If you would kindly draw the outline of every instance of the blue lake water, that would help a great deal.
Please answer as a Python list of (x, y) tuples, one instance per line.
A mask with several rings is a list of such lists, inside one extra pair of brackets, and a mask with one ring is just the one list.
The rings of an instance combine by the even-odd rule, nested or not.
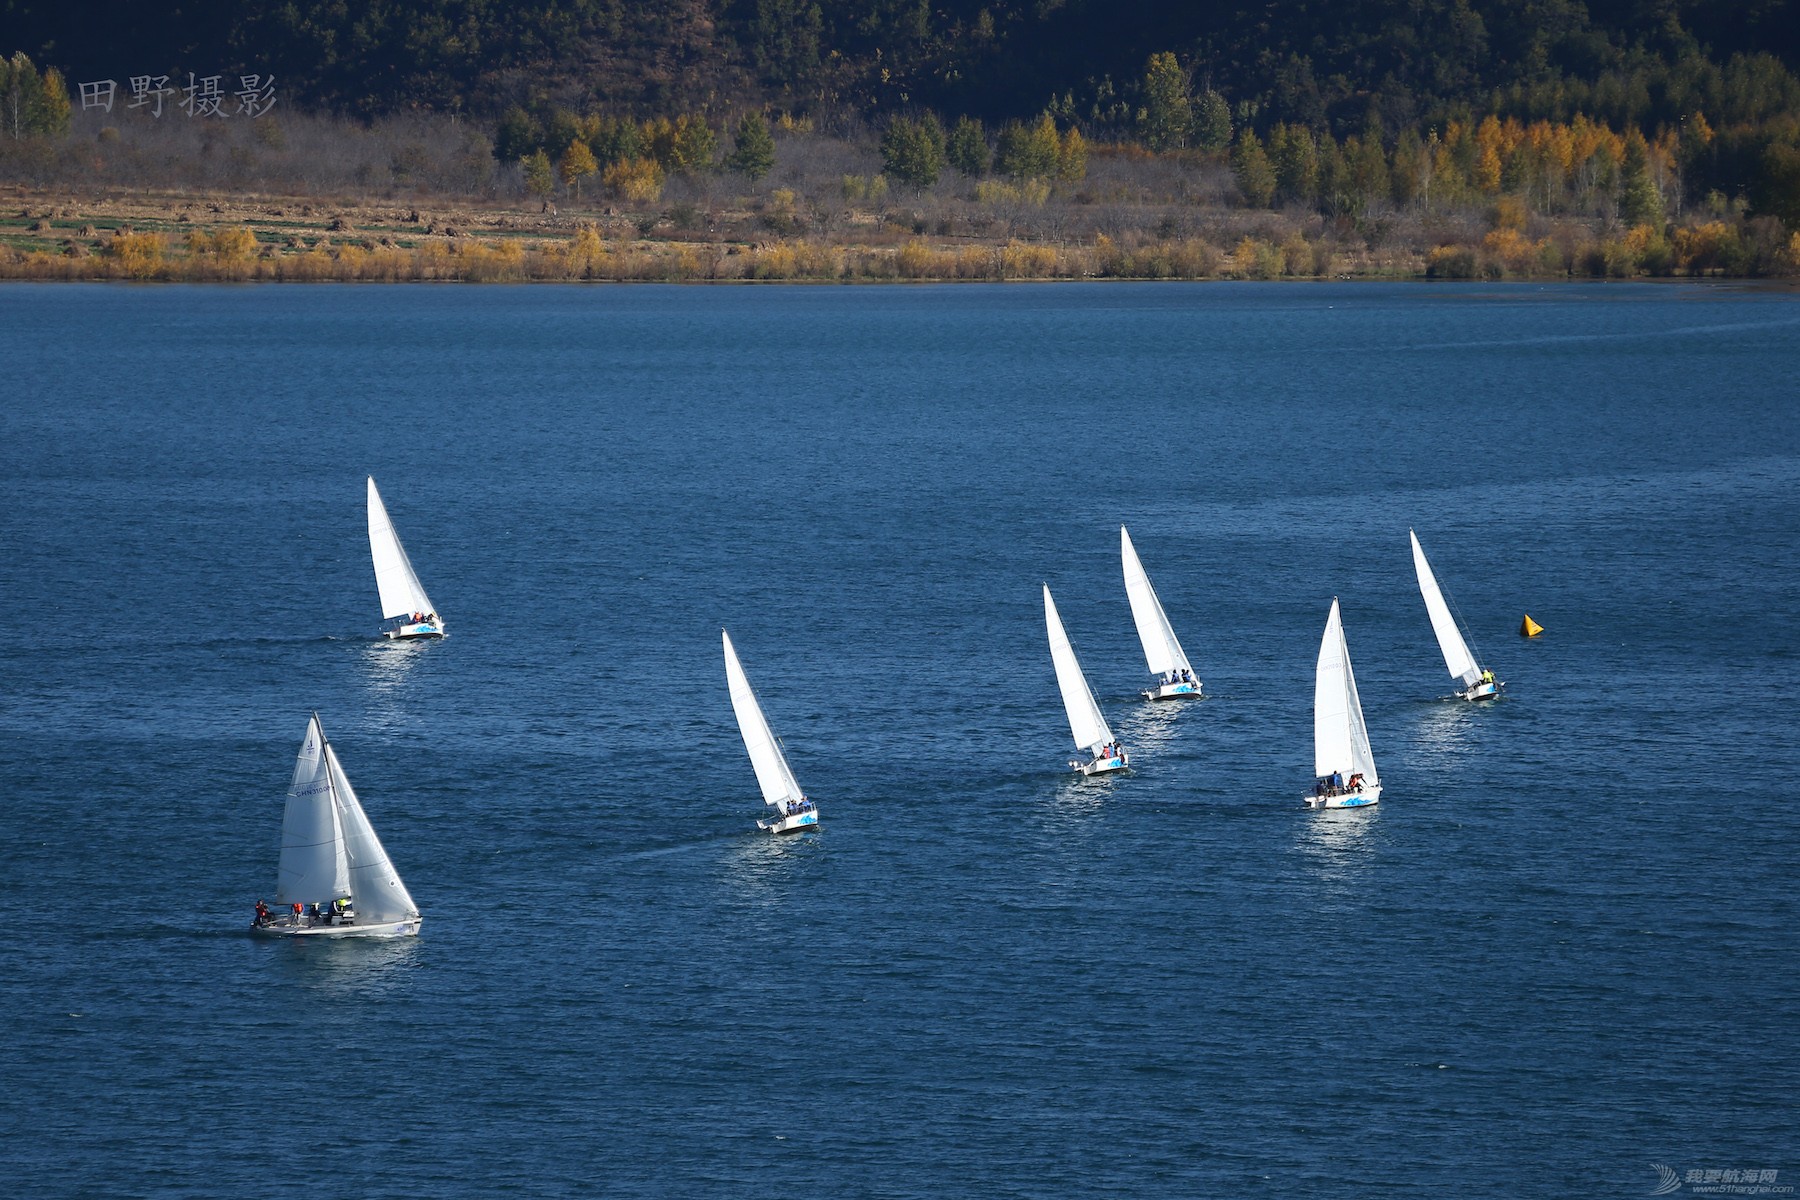
[[(0, 770), (4, 788), (0, 1191), (23, 1196), (1633, 1196), (1657, 1186), (1654, 1169), (1762, 1169), (1799, 1184), (1794, 683), (1800, 663), (1800, 294), (1700, 286), (1445, 287), (1222, 285), (826, 289), (0, 287)], [(282, 803), (308, 713), (315, 709), (422, 911), (423, 936), (400, 945), (274, 944), (245, 936), (252, 902), (273, 892)], [(1312, 669), (1331, 597), (1338, 595), (1385, 795), (1373, 811), (1310, 814)], [(724, 686), (719, 628), (728, 627), (824, 828), (771, 840)], [(1092, 686), (1139, 768), (1129, 778), (1078, 780), (1045, 640), (1039, 583), (1050, 583)], [(430, 646), (381, 644), (362, 502), (371, 473), (452, 637)], [(1210, 698), (1153, 710), (1120, 576), (1118, 526), (1130, 531)], [(1487, 708), (1452, 701), (1409, 562), (1413, 526), (1508, 696)]]

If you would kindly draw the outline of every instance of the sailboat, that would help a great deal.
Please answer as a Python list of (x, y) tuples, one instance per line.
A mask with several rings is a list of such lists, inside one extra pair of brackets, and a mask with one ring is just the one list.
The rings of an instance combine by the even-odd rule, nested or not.
[(311, 717), (297, 761), (284, 812), (275, 911), (271, 912), (259, 899), (253, 932), (275, 936), (343, 938), (388, 938), (418, 935), (423, 918), (370, 824), (315, 713)]
[(793, 832), (819, 825), (817, 806), (804, 795), (767, 721), (744, 672), (728, 632), (722, 631), (723, 647), (730, 698), (763, 798), (774, 810), (774, 817), (757, 821), (758, 828), (773, 834)]
[(1121, 541), (1125, 585), (1132, 613), (1144, 651), (1150, 673), (1158, 677), (1156, 685), (1140, 694), (1146, 699), (1154, 700), (1201, 696), (1202, 685), (1195, 675), (1140, 561), (1126, 528), (1121, 526)]
[(1071, 760), (1069, 766), (1086, 777), (1125, 769), (1129, 766), (1129, 758), (1123, 747), (1117, 743), (1082, 672), (1064, 628), (1047, 584), (1043, 589), (1048, 634), (1053, 662), (1075, 744), (1089, 753), (1088, 761)]
[(382, 631), (386, 638), (394, 640), (447, 637), (444, 626), (424, 590), (391, 522), (372, 475), (367, 481), (368, 528), (373, 564), (385, 621)]
[(1413, 558), (1419, 586), (1438, 642), (1449, 672), (1463, 687), (1456, 695), (1470, 701), (1495, 698), (1503, 685), (1496, 680), (1491, 670), (1484, 669), (1478, 664), (1449, 608), (1415, 533), (1409, 529)]
[(1338, 600), (1334, 596), (1317, 661), (1314, 704), (1315, 788), (1304, 800), (1307, 808), (1344, 808), (1377, 804), (1382, 790), (1372, 754), (1344, 634)]

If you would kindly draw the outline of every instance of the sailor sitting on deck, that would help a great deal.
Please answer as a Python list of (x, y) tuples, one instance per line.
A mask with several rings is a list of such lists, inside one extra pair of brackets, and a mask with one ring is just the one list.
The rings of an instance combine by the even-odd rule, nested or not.
[(1495, 676), (1491, 669), (1484, 669), (1481, 676), (1481, 682), (1490, 685), (1495, 683)]
[(255, 906), (255, 919), (254, 924), (259, 927), (265, 927), (271, 924), (272, 919), (270, 911), (263, 900), (259, 899)]
[(1363, 789), (1363, 774), (1359, 772), (1353, 773), (1349, 780), (1348, 786), (1348, 790), (1355, 793), (1360, 793)]

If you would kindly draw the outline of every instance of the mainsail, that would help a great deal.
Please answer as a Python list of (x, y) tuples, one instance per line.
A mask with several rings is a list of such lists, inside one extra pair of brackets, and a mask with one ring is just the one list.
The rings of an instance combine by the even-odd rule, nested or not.
[(367, 480), (368, 529), (373, 562), (384, 618), (404, 616), (414, 613), (428, 613), (436, 611), (422, 587), (389, 517), (372, 476)]
[(1481, 671), (1451, 613), (1415, 533), (1409, 530), (1417, 579), (1434, 631), (1450, 675), (1458, 679), (1466, 687), (1474, 684), (1481, 676)]
[(1191, 666), (1153, 589), (1126, 529), (1121, 526), (1122, 551), (1125, 585), (1132, 613), (1144, 651), (1150, 673), (1160, 675), (1173, 671), (1191, 671)]
[(1316, 669), (1315, 696), (1315, 775), (1322, 777), (1341, 772), (1346, 780), (1360, 772), (1367, 787), (1379, 784), (1343, 630), (1338, 600), (1334, 598), (1323, 636)]
[(743, 670), (728, 632), (722, 631), (723, 646), (729, 692), (734, 711), (765, 802), (781, 810), (785, 804), (802, 800), (804, 796), (774, 736)]
[(1046, 584), (1043, 589), (1048, 636), (1057, 678), (1069, 720), (1074, 741), (1077, 746), (1092, 751), (1115, 740), (1085, 679), (1063, 626), (1049, 589)]

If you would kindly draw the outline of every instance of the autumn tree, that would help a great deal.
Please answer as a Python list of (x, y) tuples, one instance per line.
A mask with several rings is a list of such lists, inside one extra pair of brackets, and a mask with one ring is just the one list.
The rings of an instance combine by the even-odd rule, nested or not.
[[(1087, 176), (1087, 144), (1078, 128), (1071, 127), (1060, 136), (1056, 164), (1056, 177), (1066, 182), (1078, 182)], [(1050, 121), (1047, 113), (1043, 120)]]
[(727, 167), (744, 175), (752, 182), (760, 180), (772, 170), (775, 159), (775, 145), (766, 120), (760, 112), (752, 111), (741, 117), (734, 134), (734, 147), (726, 162)]
[(562, 181), (579, 198), (581, 180), (598, 173), (599, 165), (587, 143), (578, 138), (570, 142), (560, 161), (559, 170)]
[(659, 199), (665, 182), (664, 170), (654, 158), (644, 157), (616, 162), (604, 169), (601, 177), (603, 185), (622, 200), (638, 203), (652, 203)]

